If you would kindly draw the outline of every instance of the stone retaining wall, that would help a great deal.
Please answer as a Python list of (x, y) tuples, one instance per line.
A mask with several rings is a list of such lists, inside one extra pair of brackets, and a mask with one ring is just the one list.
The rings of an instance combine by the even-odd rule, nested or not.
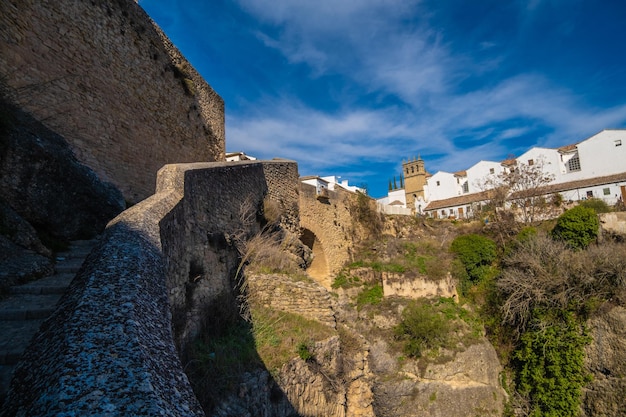
[(265, 307), (273, 309), (300, 315), (306, 318), (318, 321), (332, 328), (336, 328), (336, 320), (332, 306), (333, 301), (329, 292), (318, 283), (302, 281), (296, 282), (289, 278), (278, 275), (253, 275), (247, 277), (248, 281), (249, 291), (255, 302)]
[[(278, 191), (278, 187), (295, 188), (298, 180), (297, 165), (289, 160), (242, 163), (216, 163), (169, 165), (159, 171), (156, 194), (118, 216), (109, 225), (99, 244), (89, 256), (52, 317), (44, 323), (16, 370), (1, 416), (96, 415), (144, 415), (187, 416), (204, 414), (190, 387), (179, 355), (202, 327), (202, 320), (211, 320), (202, 314), (215, 301), (233, 292), (232, 272), (238, 262), (236, 248), (229, 241), (229, 235), (240, 231), (243, 227), (237, 214), (246, 199), (261, 210), (266, 195), (271, 199), (281, 197), (287, 206), (298, 204)], [(297, 217), (286, 222), (297, 225)], [(254, 233), (257, 224), (248, 231)]]

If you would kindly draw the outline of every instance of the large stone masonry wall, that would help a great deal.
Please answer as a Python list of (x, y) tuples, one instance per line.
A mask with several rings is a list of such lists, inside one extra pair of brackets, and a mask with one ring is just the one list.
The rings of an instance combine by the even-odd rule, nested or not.
[(104, 180), (114, 183), (129, 201), (136, 202), (152, 194), (157, 170), (166, 163), (224, 160), (224, 103), (134, 0), (3, 0), (0, 4), (0, 79), (8, 85), (14, 100), (22, 107), (68, 140), (79, 160), (91, 168)]
[[(233, 298), (233, 271), (237, 262), (237, 249), (229, 238), (247, 226), (249, 235), (258, 231), (259, 224), (243, 225), (238, 214), (240, 207), (248, 202), (261, 211), (265, 199), (278, 199), (291, 208), (298, 203), (279, 191), (297, 189), (298, 176), (296, 164), (288, 160), (244, 163), (215, 163), (168, 165), (159, 170), (156, 194), (120, 214), (109, 225), (99, 244), (89, 256), (51, 318), (46, 321), (18, 365), (1, 416), (96, 415), (135, 415), (198, 416), (204, 415), (190, 387), (180, 355), (188, 343), (202, 327), (202, 320), (212, 320), (203, 313), (227, 297)], [(297, 224), (297, 212), (291, 212), (294, 217), (285, 223)], [(275, 177), (282, 172), (282, 179)]]

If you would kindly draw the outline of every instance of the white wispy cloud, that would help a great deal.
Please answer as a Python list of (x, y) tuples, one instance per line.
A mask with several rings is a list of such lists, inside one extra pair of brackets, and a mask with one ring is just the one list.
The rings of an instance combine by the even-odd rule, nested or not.
[[(365, 93), (398, 98), (402, 106), (383, 105), (374, 108), (369, 104), (339, 103), (339, 110), (331, 113), (308, 105), (305, 98), (298, 100), (288, 96), (275, 97), (269, 102), (256, 102), (253, 106), (267, 110), (228, 116), (228, 138), (231, 149), (240, 148), (259, 153), (284, 156), (298, 160), (302, 166), (319, 170), (340, 165), (366, 165), (366, 161), (395, 160), (418, 153), (432, 155), (428, 162), (433, 167), (450, 171), (465, 169), (480, 160), (497, 160), (511, 152), (505, 144), (516, 137), (531, 134), (540, 126), (542, 133), (534, 142), (543, 146), (557, 146), (575, 141), (606, 127), (623, 125), (626, 121), (626, 105), (607, 109), (598, 109), (588, 106), (581, 97), (547, 77), (520, 68), (517, 73), (476, 86), (469, 90), (458, 87), (468, 74), (488, 74), (497, 69), (506, 56), (491, 56), (481, 60), (455, 51), (443, 41), (439, 30), (429, 25), (429, 13), (420, 2), (367, 0), (351, 1), (321, 0), (238, 0), (243, 9), (257, 17), (272, 30), (257, 30), (256, 35), (267, 47), (280, 51), (288, 62), (308, 65), (312, 79), (339, 73)], [(527, 21), (540, 11), (543, 1), (533, 1), (522, 7), (520, 20)], [(454, 143), (457, 137), (465, 136), (469, 131), (475, 138), (470, 146)], [(495, 40), (477, 44), (479, 50), (497, 49)], [(515, 121), (514, 126), (493, 127)]]

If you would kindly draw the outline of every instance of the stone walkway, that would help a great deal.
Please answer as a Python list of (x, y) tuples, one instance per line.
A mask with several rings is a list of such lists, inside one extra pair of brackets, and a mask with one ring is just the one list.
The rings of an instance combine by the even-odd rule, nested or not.
[(55, 310), (57, 303), (65, 292), (84, 260), (95, 244), (96, 240), (72, 241), (67, 252), (59, 252), (57, 256), (54, 275), (24, 284), (11, 287), (8, 296), (0, 300), (0, 405), (3, 403), (10, 381), (13, 370), (30, 341), (46, 318)]

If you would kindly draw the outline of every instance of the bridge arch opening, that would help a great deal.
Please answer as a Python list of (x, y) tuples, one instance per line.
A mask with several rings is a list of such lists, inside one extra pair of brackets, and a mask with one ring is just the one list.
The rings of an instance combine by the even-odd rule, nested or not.
[(330, 288), (331, 283), (330, 280), (330, 275), (327, 258), (321, 243), (316, 235), (310, 229), (303, 229), (301, 234), (300, 239), (305, 245), (311, 249), (313, 255), (313, 259), (310, 265), (307, 269), (307, 273), (315, 280), (326, 288)]

